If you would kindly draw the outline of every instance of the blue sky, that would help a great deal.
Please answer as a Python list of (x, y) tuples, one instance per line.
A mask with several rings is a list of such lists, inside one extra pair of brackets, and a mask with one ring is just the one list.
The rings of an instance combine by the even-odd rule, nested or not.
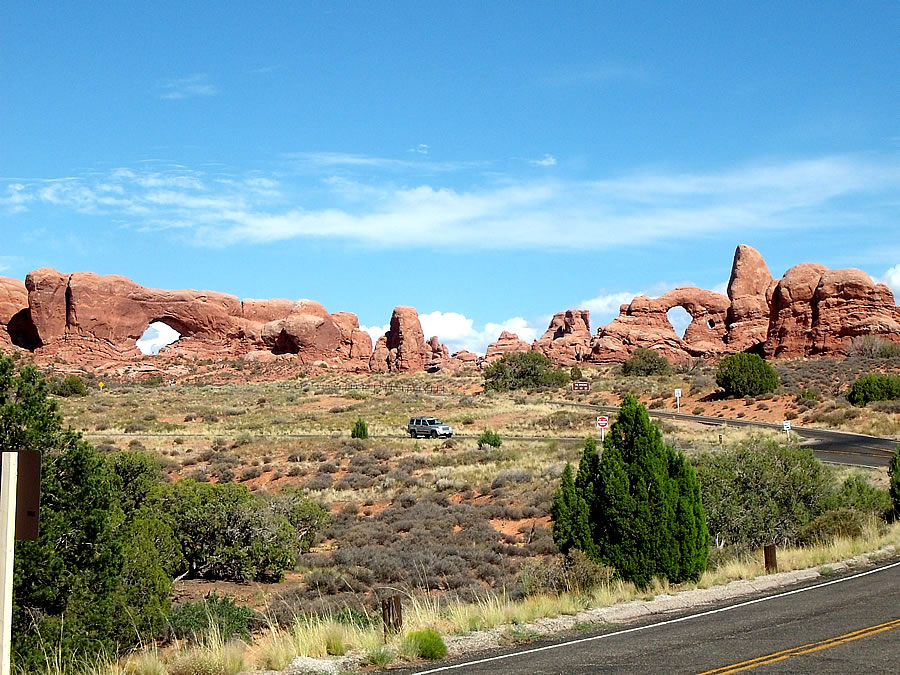
[(589, 2), (153, 2), (39, 3), (7, 0), (0, 16), (0, 274), (20, 278), (36, 267), (125, 275), (149, 287), (211, 289), (254, 298), (312, 298), (333, 311), (352, 311), (377, 334), (397, 304), (416, 306), (427, 334), (437, 333), (450, 347), (480, 351), (506, 327), (531, 340), (544, 331), (549, 315), (568, 308), (588, 307), (595, 327), (614, 318), (619, 304), (642, 292), (654, 296), (680, 284), (723, 289), (737, 243), (758, 247), (776, 276), (800, 261), (859, 268), (900, 290), (900, 10), (899, 2), (679, 3)]

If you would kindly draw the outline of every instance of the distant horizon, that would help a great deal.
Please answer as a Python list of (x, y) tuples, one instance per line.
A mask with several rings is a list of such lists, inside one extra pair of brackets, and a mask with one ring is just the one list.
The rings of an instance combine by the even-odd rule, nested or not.
[(538, 3), (336, 2), (271, 5), (152, 3), (58, 5), (9, 0), (2, 11), (9, 30), (0, 43), (0, 235), (0, 274), (19, 279), (38, 267), (123, 275), (148, 288), (216, 290), (243, 298), (311, 298), (332, 312), (352, 311), (372, 335), (383, 330), (395, 305), (416, 306), (425, 329), (452, 349), (480, 352), (505, 329), (530, 342), (544, 332), (552, 314), (570, 308), (590, 309), (594, 326), (610, 323), (622, 303), (682, 286), (724, 290), (735, 245), (743, 242), (759, 250), (776, 278), (801, 261), (862, 270), (900, 295), (900, 51), (900, 2), (758, 4), (571, 2), (558, 6)]

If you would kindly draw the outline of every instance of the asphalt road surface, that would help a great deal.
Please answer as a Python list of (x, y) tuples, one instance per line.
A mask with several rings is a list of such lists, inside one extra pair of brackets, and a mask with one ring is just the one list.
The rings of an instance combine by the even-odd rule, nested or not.
[(896, 560), (867, 570), (818, 580), (740, 602), (699, 608), (693, 612), (652, 617), (647, 621), (600, 629), (593, 633), (581, 633), (557, 640), (532, 643), (525, 647), (480, 654), (470, 659), (430, 665), (400, 672), (418, 673), (529, 674), (533, 675), (611, 673), (700, 673), (707, 675), (752, 671), (764, 673), (900, 673), (900, 561)]

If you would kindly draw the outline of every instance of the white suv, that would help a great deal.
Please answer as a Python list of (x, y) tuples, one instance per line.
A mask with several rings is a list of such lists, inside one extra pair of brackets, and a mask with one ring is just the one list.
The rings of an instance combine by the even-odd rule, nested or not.
[(409, 420), (408, 427), (408, 432), (411, 437), (415, 438), (422, 436), (435, 438), (440, 437), (444, 437), (448, 438), (452, 436), (453, 430), (451, 426), (443, 423), (441, 420), (433, 417), (414, 417)]

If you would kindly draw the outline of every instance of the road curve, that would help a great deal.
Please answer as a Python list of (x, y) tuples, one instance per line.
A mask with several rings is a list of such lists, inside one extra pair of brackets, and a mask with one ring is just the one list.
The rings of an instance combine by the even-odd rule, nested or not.
[(486, 673), (505, 675), (528, 673), (532, 675), (610, 673), (730, 673), (751, 670), (768, 673), (896, 673), (900, 657), (900, 561), (896, 560), (861, 572), (816, 580), (740, 602), (705, 606), (692, 611), (663, 615), (639, 622), (605, 627), (488, 653), (399, 672), (404, 673)]
[[(795, 433), (806, 440), (804, 444), (811, 449), (820, 460), (832, 463), (874, 468), (888, 466), (891, 457), (900, 445), (900, 440), (870, 436), (841, 431), (836, 431), (807, 427), (792, 426), (791, 432)], [(739, 419), (724, 418), (689, 414), (663, 410), (648, 410), (652, 417), (685, 421), (708, 425), (764, 428), (778, 431), (782, 431), (782, 424), (778, 424)], [(555, 401), (554, 404), (594, 410), (600, 412), (616, 413), (619, 408), (612, 406), (602, 406), (580, 403)]]

